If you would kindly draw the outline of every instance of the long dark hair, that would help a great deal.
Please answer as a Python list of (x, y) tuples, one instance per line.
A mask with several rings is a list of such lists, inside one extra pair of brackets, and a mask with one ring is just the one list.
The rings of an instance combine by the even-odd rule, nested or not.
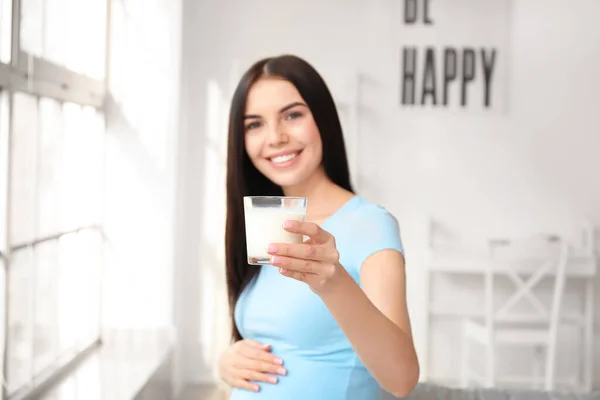
[(229, 119), (227, 173), (227, 193), (226, 248), (226, 275), (233, 340), (240, 340), (241, 336), (234, 319), (235, 306), (243, 290), (258, 274), (260, 267), (250, 266), (247, 262), (243, 201), (243, 196), (262, 195), (283, 195), (282, 188), (272, 182), (255, 168), (245, 150), (244, 133), (244, 116), (248, 91), (255, 82), (262, 77), (278, 77), (288, 81), (294, 85), (310, 109), (321, 136), (323, 156), (322, 164), (326, 174), (334, 183), (353, 193), (350, 177), (342, 130), (335, 104), (325, 82), (315, 69), (305, 61), (291, 54), (263, 59), (251, 66), (241, 79), (235, 91), (231, 104)]

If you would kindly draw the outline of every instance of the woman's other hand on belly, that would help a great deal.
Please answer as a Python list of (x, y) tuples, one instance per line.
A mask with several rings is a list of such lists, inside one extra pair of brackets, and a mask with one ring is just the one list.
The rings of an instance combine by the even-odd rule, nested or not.
[(271, 384), (275, 384), (279, 381), (276, 375), (285, 375), (287, 371), (282, 365), (283, 361), (278, 357), (270, 352), (272, 347), (249, 339), (245, 339), (237, 342), (232, 345), (224, 352), (219, 361), (219, 373), (221, 378), (228, 384), (233, 387), (253, 391), (259, 391), (260, 387), (256, 382), (262, 382)]

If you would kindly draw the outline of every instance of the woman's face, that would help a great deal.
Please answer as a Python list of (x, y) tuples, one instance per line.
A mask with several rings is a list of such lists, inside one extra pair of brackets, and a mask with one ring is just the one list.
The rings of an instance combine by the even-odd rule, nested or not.
[(251, 161), (260, 172), (273, 182), (282, 187), (292, 187), (306, 181), (321, 167), (322, 155), (322, 144), (320, 134), (310, 110), (294, 85), (285, 80), (277, 78), (261, 78), (250, 88), (247, 98), (244, 120), (245, 134), (245, 147)]

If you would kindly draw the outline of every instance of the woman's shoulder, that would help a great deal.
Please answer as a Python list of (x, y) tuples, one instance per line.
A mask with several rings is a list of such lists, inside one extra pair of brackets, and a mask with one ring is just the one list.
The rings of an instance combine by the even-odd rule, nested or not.
[(338, 235), (351, 239), (352, 242), (357, 240), (362, 242), (380, 239), (382, 236), (399, 235), (399, 223), (395, 216), (385, 207), (358, 195), (351, 200), (351, 205), (337, 221), (336, 228)]
[(346, 253), (346, 261), (351, 271), (359, 271), (364, 261), (371, 255), (378, 251), (388, 249), (396, 250), (403, 254), (404, 250), (401, 238), (398, 220), (386, 207), (357, 195), (353, 200), (355, 205), (344, 216), (343, 221), (340, 225), (340, 246)]
[(357, 222), (361, 222), (375, 224), (398, 224), (396, 217), (385, 207), (366, 198), (356, 194), (355, 199), (355, 206), (347, 216)]

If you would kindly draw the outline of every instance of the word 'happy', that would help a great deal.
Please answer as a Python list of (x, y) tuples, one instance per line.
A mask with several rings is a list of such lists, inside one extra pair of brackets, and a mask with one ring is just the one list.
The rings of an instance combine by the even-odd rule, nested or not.
[[(449, 106), (456, 97), (451, 94), (459, 92), (460, 107), (467, 107), (474, 98), (468, 96), (473, 91), (477, 100), (486, 108), (490, 108), (494, 74), (497, 58), (497, 50), (493, 48), (475, 48), (468, 46), (460, 48), (449, 46), (437, 48), (433, 46), (427, 46), (422, 49), (412, 46), (405, 46), (402, 51), (401, 100), (402, 105), (414, 105)], [(404, 0), (404, 24), (413, 25), (419, 22), (426, 26), (433, 26), (435, 21), (430, 17), (430, 0)], [(476, 87), (481, 91), (475, 92)]]

